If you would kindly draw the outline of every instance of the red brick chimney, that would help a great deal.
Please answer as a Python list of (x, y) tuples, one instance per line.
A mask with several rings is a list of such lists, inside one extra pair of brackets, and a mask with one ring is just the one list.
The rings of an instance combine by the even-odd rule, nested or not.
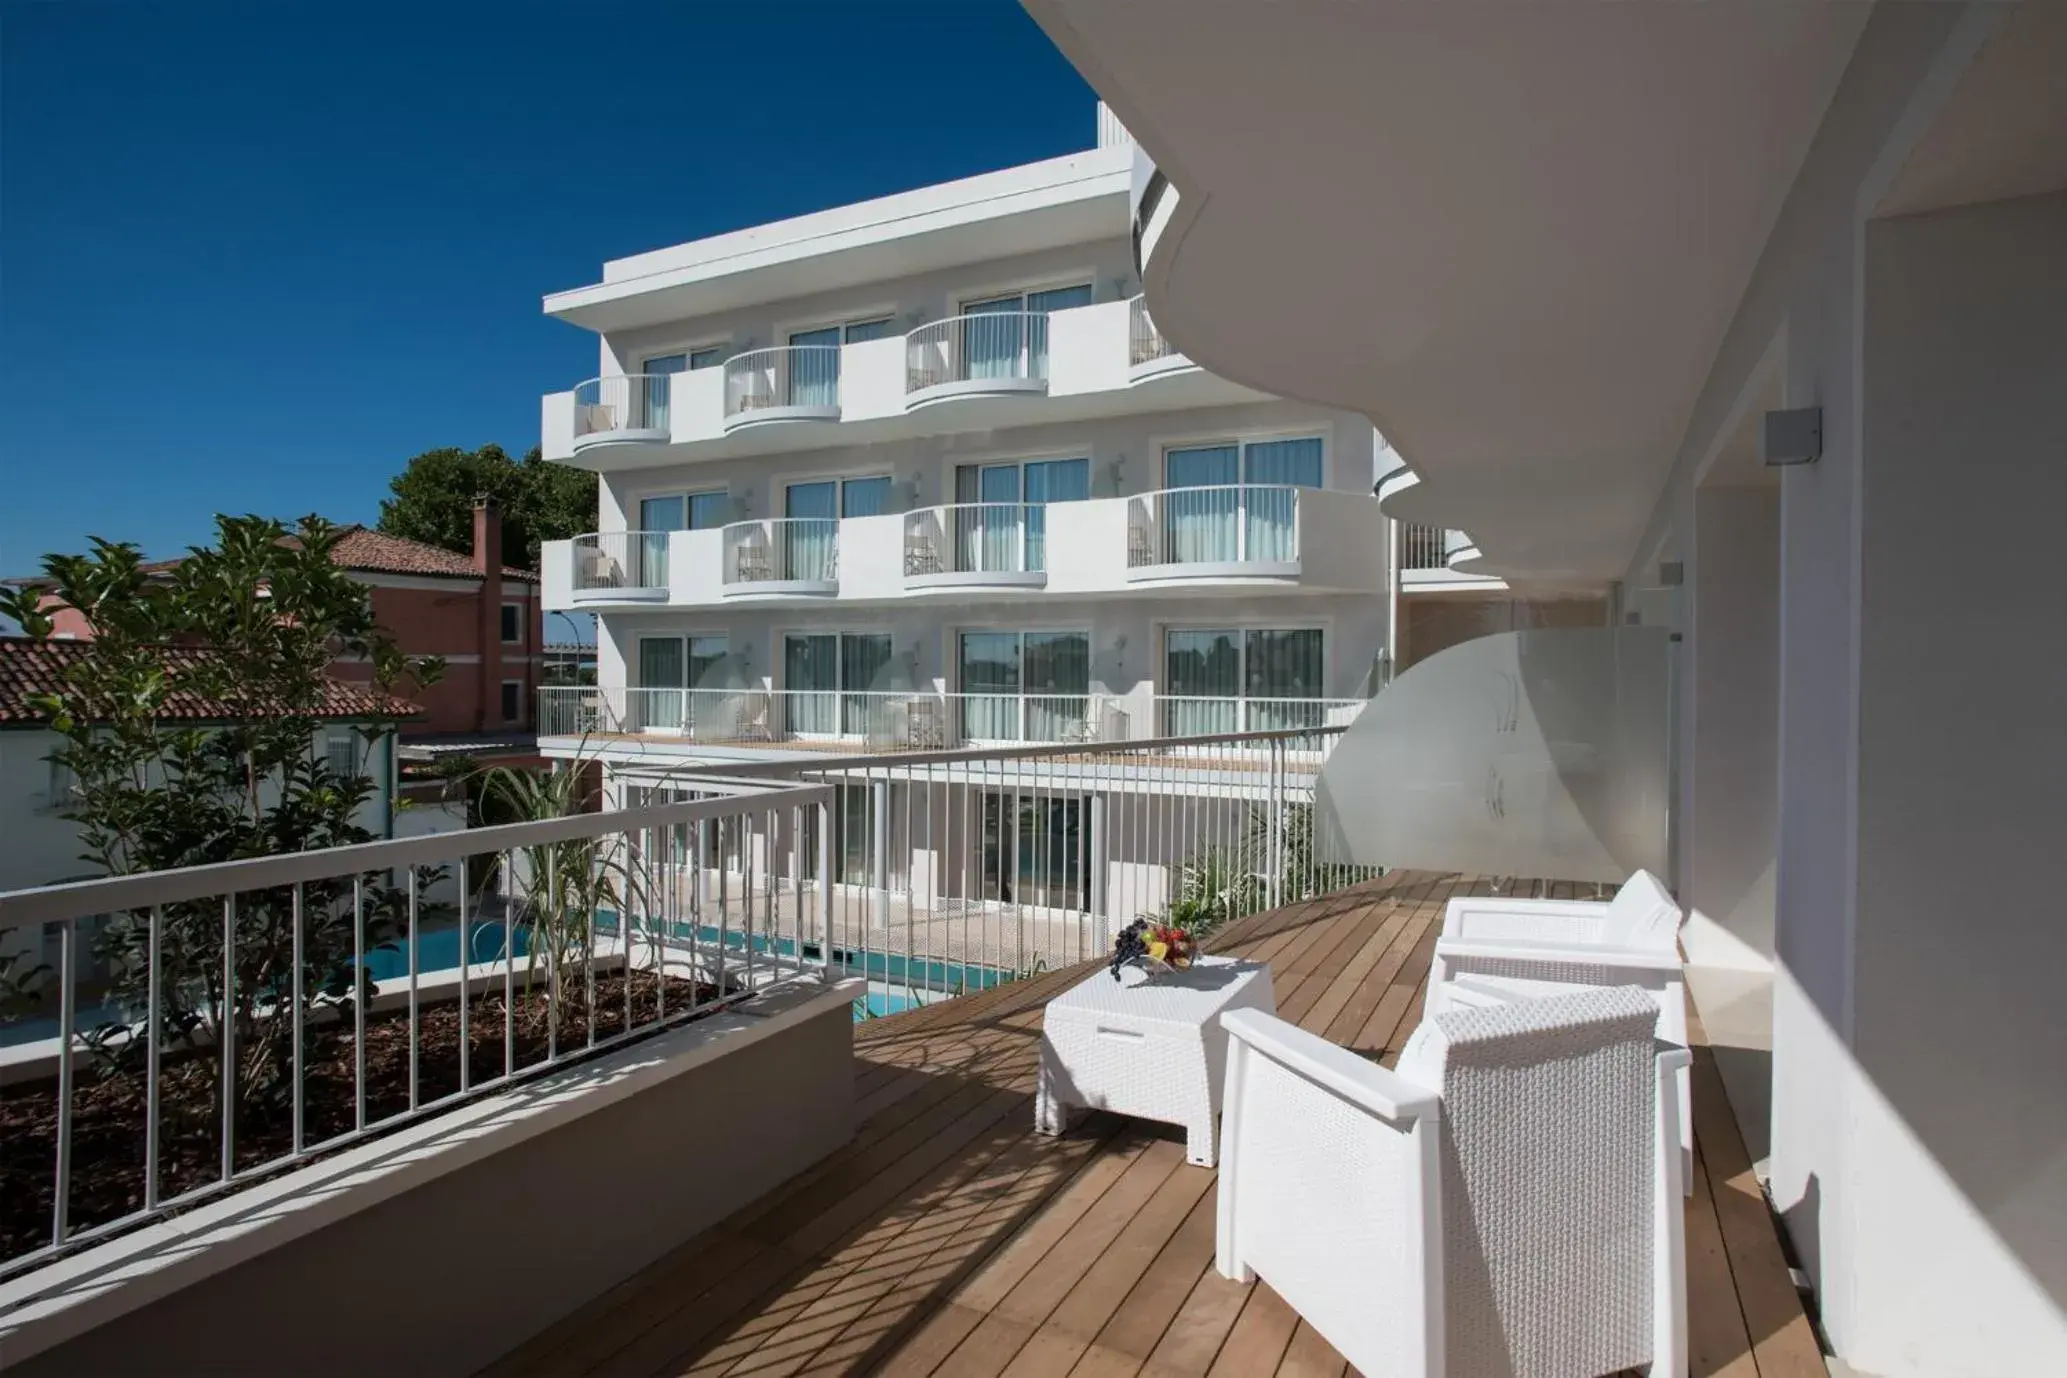
[(484, 731), (499, 730), (503, 725), (501, 706), (502, 661), (501, 616), (503, 581), (502, 529), (498, 505), (490, 498), (480, 498), (475, 503), (471, 561), (482, 580), (479, 592), (479, 683), (477, 729)]

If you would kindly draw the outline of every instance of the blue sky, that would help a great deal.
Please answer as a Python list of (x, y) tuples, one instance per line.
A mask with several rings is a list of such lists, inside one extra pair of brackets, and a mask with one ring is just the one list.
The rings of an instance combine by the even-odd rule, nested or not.
[(593, 336), (540, 315), (543, 293), (596, 280), (603, 259), (1092, 145), (1094, 97), (1013, 0), (896, 0), (884, 4), (458, 0), (0, 0), (0, 576), (28, 572), (48, 549), (82, 549), (89, 534), (132, 541), (161, 556), (206, 538), (217, 510), (372, 521), (389, 477), (422, 449), (496, 442), (519, 454), (537, 441), (538, 398), (593, 371)]

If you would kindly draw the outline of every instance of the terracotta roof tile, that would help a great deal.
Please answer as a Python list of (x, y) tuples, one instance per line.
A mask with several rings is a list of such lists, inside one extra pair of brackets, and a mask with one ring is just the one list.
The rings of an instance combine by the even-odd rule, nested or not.
[[(438, 577), (478, 577), (470, 557), (417, 541), (388, 535), (357, 524), (344, 527), (332, 553), (334, 562), (342, 568), (367, 572)], [(140, 568), (147, 573), (167, 572), (181, 565), (186, 556), (144, 563)], [(540, 581), (536, 572), (506, 566), (503, 571), (504, 579), (532, 583)]]
[[(94, 642), (79, 640), (35, 640), (30, 638), (0, 636), (0, 726), (33, 724), (45, 719), (30, 703), (31, 697), (63, 689), (67, 667), (93, 652)], [(323, 699), (311, 716), (327, 719), (355, 719), (379, 716), (412, 716), (420, 710), (405, 701), (378, 694), (369, 687), (325, 679)], [(165, 705), (164, 719), (202, 722), (229, 717), (231, 710), (224, 704), (179, 689), (176, 683), (182, 667), (191, 667), (210, 654), (206, 649), (167, 647), (167, 663), (175, 683)]]

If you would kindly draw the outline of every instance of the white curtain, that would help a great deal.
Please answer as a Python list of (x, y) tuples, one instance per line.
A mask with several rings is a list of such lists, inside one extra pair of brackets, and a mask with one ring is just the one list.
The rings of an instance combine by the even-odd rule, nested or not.
[(778, 526), (775, 578), (797, 580), (826, 580), (835, 577), (837, 529), (837, 485), (831, 481), (788, 485), (786, 496), (785, 521)]
[(1296, 488), (1318, 488), (1322, 480), (1322, 443), (1318, 436), (1248, 443), (1243, 452), (1244, 485), (1245, 558), (1254, 561), (1284, 561), (1297, 557)]
[(1234, 562), (1239, 556), (1239, 455), (1235, 445), (1169, 450), (1165, 459), (1165, 492), (1163, 496), (1162, 563)]

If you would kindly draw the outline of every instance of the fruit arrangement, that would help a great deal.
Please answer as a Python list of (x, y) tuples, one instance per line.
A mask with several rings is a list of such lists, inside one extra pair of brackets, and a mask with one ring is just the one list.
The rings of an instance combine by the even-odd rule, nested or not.
[(1138, 918), (1116, 934), (1110, 965), (1113, 980), (1118, 981), (1123, 968), (1129, 965), (1139, 965), (1148, 970), (1181, 970), (1190, 966), (1197, 954), (1197, 941), (1192, 933), (1173, 925), (1155, 923), (1145, 918)]

